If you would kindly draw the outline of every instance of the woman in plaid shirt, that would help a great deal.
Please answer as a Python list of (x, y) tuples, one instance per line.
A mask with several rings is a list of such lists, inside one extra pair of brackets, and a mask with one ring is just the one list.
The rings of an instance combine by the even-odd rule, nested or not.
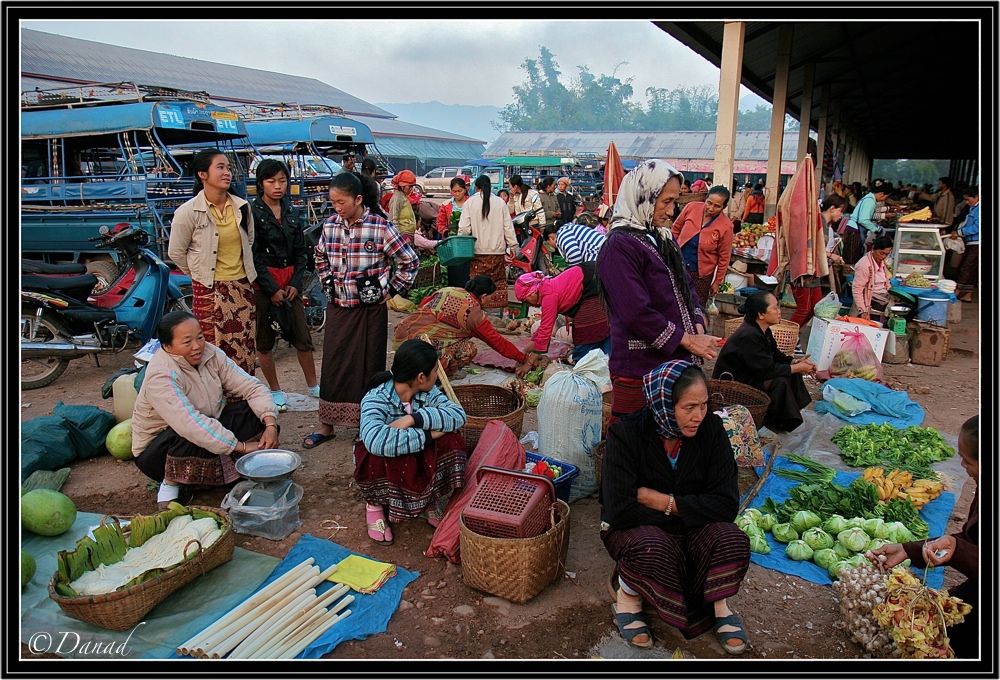
[(321, 424), (319, 430), (304, 437), (303, 448), (310, 449), (334, 437), (334, 426), (358, 427), (360, 422), (360, 403), (367, 380), (373, 375), (384, 370), (388, 337), (388, 312), (386, 301), (397, 293), (405, 296), (415, 279), (419, 264), (416, 254), (390, 221), (373, 213), (364, 205), (361, 181), (352, 173), (339, 173), (330, 182), (330, 198), (336, 213), (326, 220), (315, 251), (316, 272), (325, 283), (329, 302), (321, 368), (319, 416)]

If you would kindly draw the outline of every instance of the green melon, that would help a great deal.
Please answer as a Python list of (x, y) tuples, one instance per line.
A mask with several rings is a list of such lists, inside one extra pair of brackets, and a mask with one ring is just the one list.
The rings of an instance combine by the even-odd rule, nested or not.
[(36, 489), (21, 497), (21, 518), (23, 527), (37, 534), (45, 536), (57, 536), (67, 531), (75, 521), (77, 513), (75, 505), (71, 499), (60, 492), (48, 489)]
[(133, 458), (132, 451), (132, 419), (130, 418), (115, 425), (107, 434), (105, 443), (106, 447), (112, 456), (119, 460), (130, 460)]
[(21, 587), (23, 588), (33, 577), (36, 572), (36, 563), (32, 555), (22, 549), (21, 552)]

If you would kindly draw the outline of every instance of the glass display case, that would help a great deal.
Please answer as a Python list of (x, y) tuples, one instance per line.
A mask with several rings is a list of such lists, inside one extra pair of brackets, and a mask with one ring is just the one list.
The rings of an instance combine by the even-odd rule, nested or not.
[(897, 223), (891, 262), (893, 273), (901, 279), (912, 273), (918, 273), (933, 281), (942, 277), (946, 253), (939, 231), (944, 225), (909, 225), (905, 223)]

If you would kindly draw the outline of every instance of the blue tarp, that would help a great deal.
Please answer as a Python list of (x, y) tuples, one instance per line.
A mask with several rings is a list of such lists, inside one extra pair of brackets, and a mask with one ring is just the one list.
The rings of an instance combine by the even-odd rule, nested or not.
[(892, 390), (886, 386), (859, 378), (832, 378), (825, 384), (871, 404), (873, 410), (851, 417), (846, 416), (828, 402), (822, 400), (815, 402), (815, 410), (819, 413), (830, 413), (840, 419), (854, 425), (861, 426), (871, 423), (881, 424), (888, 422), (900, 430), (912, 425), (920, 426), (926, 414), (920, 404), (910, 400), (906, 392)]
[[(810, 561), (793, 561), (785, 555), (786, 545), (776, 540), (769, 531), (764, 533), (772, 550), (767, 554), (751, 553), (751, 562), (767, 568), (823, 585), (829, 585), (833, 583), (827, 571)], [(786, 468), (801, 470), (800, 466), (790, 462), (786, 457), (780, 456), (775, 460), (771, 473), (758, 493), (752, 506), (760, 509), (769, 497), (777, 504), (789, 499), (788, 491), (801, 483), (773, 474), (777, 469)], [(923, 507), (918, 514), (929, 524), (929, 537), (934, 538), (944, 534), (948, 520), (953, 510), (956, 500), (954, 493), (945, 492)], [(943, 585), (944, 567), (938, 567), (928, 571), (927, 586), (938, 589)], [(846, 486), (861, 474), (854, 472), (837, 472), (833, 482), (839, 485)], [(919, 578), (923, 578), (923, 570), (915, 570)]]

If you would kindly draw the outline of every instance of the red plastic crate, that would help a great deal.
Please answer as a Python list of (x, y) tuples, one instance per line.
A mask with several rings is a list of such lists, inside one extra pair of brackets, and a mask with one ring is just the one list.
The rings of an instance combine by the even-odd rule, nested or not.
[(494, 538), (531, 538), (541, 535), (551, 527), (550, 508), (556, 501), (555, 487), (548, 477), (488, 466), (483, 466), (477, 473), (477, 490), (462, 514), (466, 527), (475, 533)]

